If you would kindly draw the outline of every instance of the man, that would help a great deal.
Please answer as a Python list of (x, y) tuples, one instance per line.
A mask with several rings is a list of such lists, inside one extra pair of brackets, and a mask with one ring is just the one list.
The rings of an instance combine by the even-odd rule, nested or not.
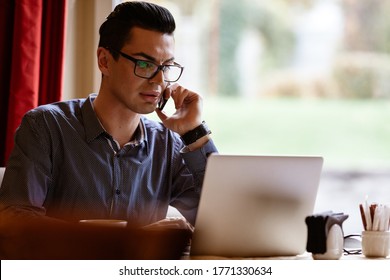
[[(91, 94), (88, 98), (68, 101), (38, 107), (25, 115), (15, 137), (15, 147), (9, 160), (0, 192), (0, 212), (4, 222), (11, 218), (62, 220), (76, 223), (83, 219), (126, 219), (131, 225), (142, 226), (154, 223), (164, 219), (169, 205), (176, 207), (190, 223), (194, 225), (207, 157), (211, 153), (217, 151), (210, 137), (210, 132), (201, 117), (202, 101), (200, 96), (176, 83), (184, 68), (174, 61), (174, 40), (175, 20), (167, 9), (150, 3), (142, 2), (127, 2), (117, 6), (100, 28), (100, 38), (97, 54), (98, 67), (103, 75), (98, 95)], [(173, 100), (177, 112), (170, 116), (158, 107), (159, 103), (168, 99)], [(153, 122), (142, 115), (156, 112), (162, 123)]]

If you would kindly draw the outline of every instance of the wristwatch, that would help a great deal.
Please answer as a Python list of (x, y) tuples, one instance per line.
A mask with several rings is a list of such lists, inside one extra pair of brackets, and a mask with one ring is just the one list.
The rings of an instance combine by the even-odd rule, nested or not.
[(188, 131), (188, 132), (181, 136), (181, 138), (184, 144), (187, 146), (195, 142), (199, 139), (207, 135), (211, 134), (211, 132), (204, 121), (201, 124), (192, 130)]

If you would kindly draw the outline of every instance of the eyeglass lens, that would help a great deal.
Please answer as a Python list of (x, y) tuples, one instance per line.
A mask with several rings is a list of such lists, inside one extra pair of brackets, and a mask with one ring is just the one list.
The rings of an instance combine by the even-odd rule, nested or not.
[(135, 74), (140, 77), (145, 78), (151, 78), (156, 75), (159, 70), (163, 71), (164, 78), (166, 81), (173, 82), (177, 81), (180, 77), (182, 72), (182, 68), (180, 66), (176, 65), (165, 65), (159, 66), (151, 62), (138, 60), (136, 64), (135, 70)]

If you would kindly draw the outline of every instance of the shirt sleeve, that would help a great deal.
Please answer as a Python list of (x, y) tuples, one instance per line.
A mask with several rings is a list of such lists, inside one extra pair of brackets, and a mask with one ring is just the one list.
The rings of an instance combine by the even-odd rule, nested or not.
[(200, 148), (196, 150), (187, 152), (184, 150), (181, 151), (184, 160), (188, 168), (194, 177), (195, 183), (200, 189), (203, 182), (207, 161), (208, 156), (213, 153), (218, 153), (217, 149), (211, 138), (205, 145)]
[(195, 224), (200, 195), (202, 187), (208, 156), (212, 153), (216, 153), (217, 150), (211, 138), (204, 146), (197, 150), (185, 152), (185, 149), (180, 151), (186, 167), (181, 169), (180, 178), (176, 183), (177, 188), (181, 190), (180, 192), (171, 203), (172, 206), (178, 209), (181, 214), (193, 225)]
[(51, 183), (50, 172), (51, 168), (49, 136), (49, 130), (45, 125), (43, 114), (38, 112), (30, 112), (23, 118), (22, 122), (15, 135), (15, 143), (14, 148), (8, 161), (6, 170), (0, 192), (0, 211), (6, 212), (12, 210), (13, 214), (38, 216), (46, 214), (43, 205), (46, 197), (47, 191)]

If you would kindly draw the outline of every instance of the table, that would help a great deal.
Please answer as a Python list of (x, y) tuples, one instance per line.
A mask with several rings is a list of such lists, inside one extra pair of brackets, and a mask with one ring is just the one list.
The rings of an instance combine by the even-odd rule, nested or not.
[[(252, 257), (245, 258), (239, 257), (233, 257), (211, 256), (193, 256), (187, 255), (182, 257), (183, 260), (313, 260), (311, 253), (303, 253), (305, 254), (294, 256), (289, 256), (267, 257), (258, 257), (260, 258)], [(340, 259), (338, 260), (389, 260), (390, 262), (390, 258), (368, 258), (361, 254), (351, 255), (353, 254), (349, 255), (342, 255)]]

